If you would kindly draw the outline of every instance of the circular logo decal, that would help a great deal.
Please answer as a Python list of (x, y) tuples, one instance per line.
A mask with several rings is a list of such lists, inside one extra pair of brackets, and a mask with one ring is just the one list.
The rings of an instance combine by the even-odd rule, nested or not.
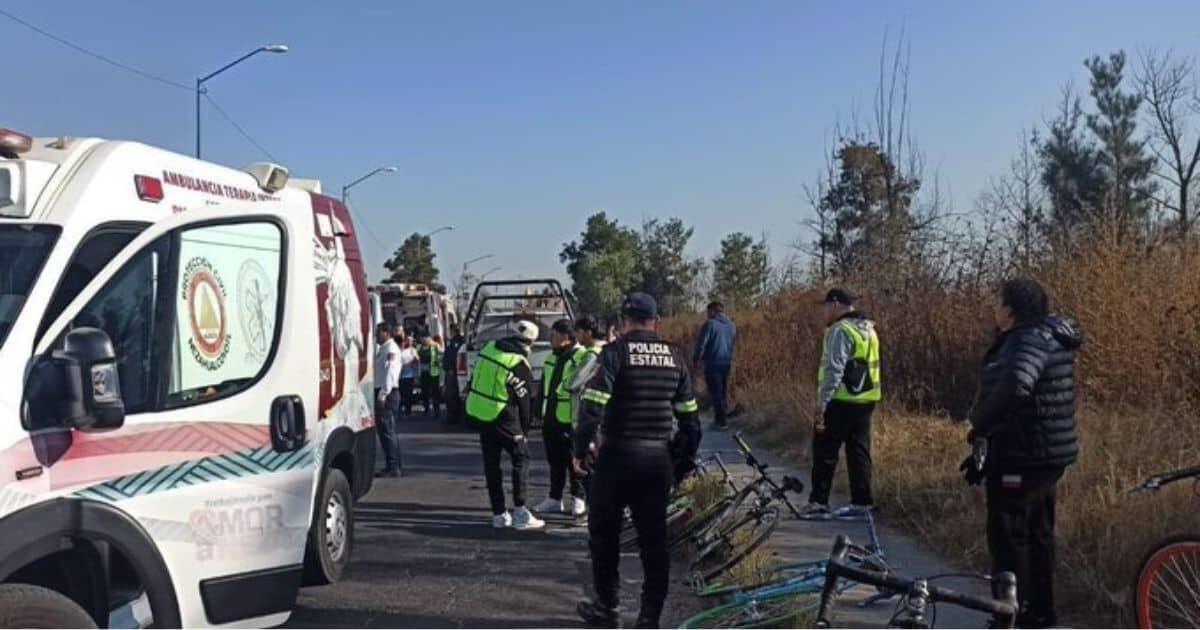
[(256, 260), (247, 260), (241, 265), (238, 276), (238, 311), (240, 327), (244, 338), (248, 361), (261, 362), (265, 357), (270, 347), (274, 331), (276, 310), (275, 289), (263, 267)]
[(213, 371), (219, 369), (224, 362), (229, 350), (229, 336), (227, 332), (226, 294), (224, 285), (210, 262), (200, 256), (190, 260), (185, 269), (183, 285), (185, 303), (189, 319), (191, 335), (188, 341), (194, 359), (206, 369)]

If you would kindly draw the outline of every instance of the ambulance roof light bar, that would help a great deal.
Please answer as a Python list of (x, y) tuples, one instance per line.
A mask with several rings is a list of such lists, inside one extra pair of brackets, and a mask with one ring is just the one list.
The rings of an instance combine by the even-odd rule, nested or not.
[(32, 149), (33, 141), (33, 137), (5, 128), (0, 128), (0, 157), (15, 159), (18, 154), (27, 152)]

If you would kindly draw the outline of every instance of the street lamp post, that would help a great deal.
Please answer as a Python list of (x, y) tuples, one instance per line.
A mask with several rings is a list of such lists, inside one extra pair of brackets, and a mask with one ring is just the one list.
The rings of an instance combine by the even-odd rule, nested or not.
[(373, 176), (383, 172), (392, 173), (396, 172), (397, 168), (393, 166), (381, 166), (351, 182), (343, 186), (341, 197), (343, 204), (346, 202), (349, 189)]
[(490, 275), (495, 272), (502, 270), (502, 266), (496, 266), (481, 275), (480, 278), (481, 281), (486, 279)]
[(289, 50), (288, 46), (280, 44), (262, 46), (229, 63), (217, 70), (205, 76), (196, 79), (196, 132), (195, 155), (198, 160), (201, 156), (201, 100), (206, 91), (204, 83), (225, 71), (259, 53), (265, 52), (274, 53), (285, 53)]
[(460, 310), (466, 307), (465, 303), (468, 299), (467, 292), (467, 287), (468, 275), (467, 270), (470, 265), (493, 257), (493, 254), (488, 253), (469, 260), (464, 262), (462, 266), (457, 289), (458, 298), (460, 302)]

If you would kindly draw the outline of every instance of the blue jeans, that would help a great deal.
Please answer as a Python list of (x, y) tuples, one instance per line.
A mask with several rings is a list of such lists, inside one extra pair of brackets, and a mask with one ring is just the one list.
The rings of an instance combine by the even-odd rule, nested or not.
[(704, 371), (706, 386), (709, 392), (714, 413), (714, 420), (717, 425), (725, 425), (727, 421), (727, 390), (729, 374), (731, 369), (731, 365), (713, 365), (705, 364)]
[(378, 404), (378, 395), (377, 397), (376, 430), (383, 451), (386, 471), (401, 471), (401, 464), (400, 445), (396, 425), (396, 420), (399, 414), (400, 400), (399, 390), (393, 389), (382, 404)]

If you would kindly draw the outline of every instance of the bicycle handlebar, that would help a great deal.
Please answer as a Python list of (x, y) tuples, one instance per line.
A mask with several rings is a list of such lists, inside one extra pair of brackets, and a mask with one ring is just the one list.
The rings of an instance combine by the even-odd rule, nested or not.
[(1157, 474), (1148, 477), (1140, 483), (1129, 490), (1130, 494), (1142, 491), (1155, 491), (1168, 484), (1188, 478), (1200, 478), (1200, 466), (1196, 466)]
[[(851, 547), (849, 539), (842, 534), (836, 538), (825, 572), (825, 578), (817, 616), (816, 628), (829, 628), (828, 612), (839, 579), (846, 579), (903, 594), (911, 593), (915, 580), (902, 578), (885, 571), (876, 571), (850, 566), (846, 563), (846, 556)], [(932, 585), (928, 586), (928, 601), (949, 603), (969, 609), (991, 614), (995, 623), (992, 627), (1014, 628), (1018, 608), (1015, 576), (1008, 571), (991, 578), (993, 595), (998, 594), (998, 598), (983, 598)]]
[(751, 450), (748, 444), (744, 440), (741, 433), (739, 432), (733, 436), (735, 441), (740, 449), (747, 455), (751, 455)]

